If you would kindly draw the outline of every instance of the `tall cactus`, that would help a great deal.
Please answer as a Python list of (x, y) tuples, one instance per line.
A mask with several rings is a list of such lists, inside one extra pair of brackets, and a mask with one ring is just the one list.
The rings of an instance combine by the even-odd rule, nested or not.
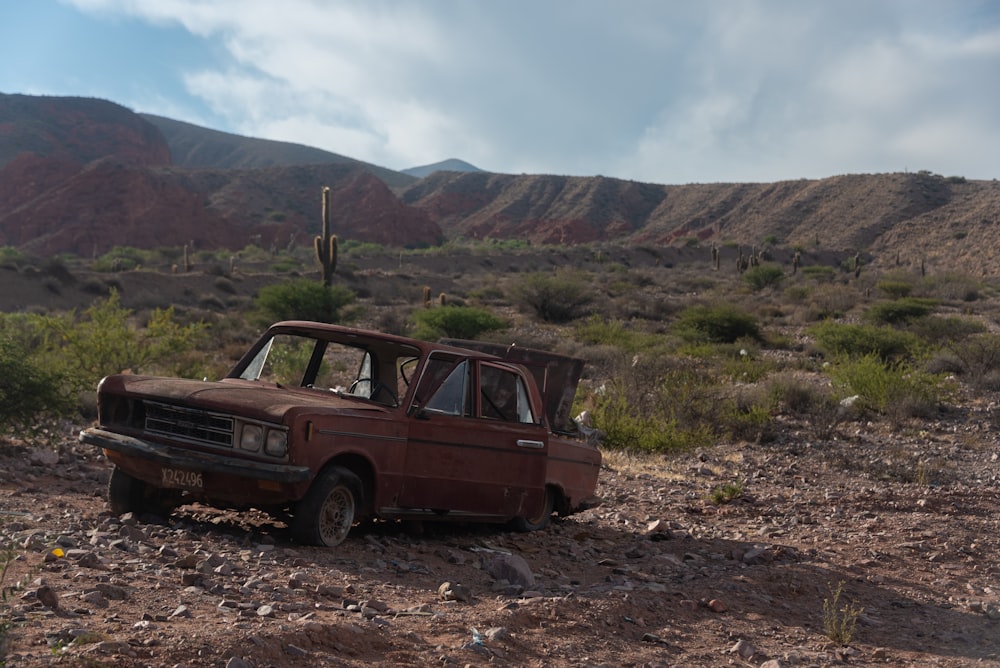
[(333, 274), (336, 268), (338, 247), (337, 235), (330, 235), (329, 208), (329, 199), (330, 191), (329, 187), (324, 187), (322, 203), (322, 235), (315, 237), (314, 242), (317, 258), (322, 270), (322, 282), (325, 287), (329, 287), (332, 283)]

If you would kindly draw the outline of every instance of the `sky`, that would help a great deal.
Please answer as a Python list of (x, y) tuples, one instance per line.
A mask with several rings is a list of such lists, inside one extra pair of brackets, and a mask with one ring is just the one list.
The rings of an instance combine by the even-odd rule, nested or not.
[(663, 184), (776, 181), (853, 174), (927, 170), (947, 176), (987, 179), (1000, 178), (1000, 2), (993, 0), (297, 0), (0, 0), (0, 93), (98, 97), (146, 112), (242, 135), (305, 144), (395, 170), (458, 158), (490, 172), (614, 177)]

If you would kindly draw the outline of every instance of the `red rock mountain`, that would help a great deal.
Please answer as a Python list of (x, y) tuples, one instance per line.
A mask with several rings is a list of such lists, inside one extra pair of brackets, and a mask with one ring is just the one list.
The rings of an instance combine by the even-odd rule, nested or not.
[(840, 176), (772, 183), (661, 185), (610, 178), (499, 174), (479, 171), (435, 171), (421, 179), (306, 146), (241, 137), (151, 115), (138, 115), (116, 104), (99, 100), (0, 95), (0, 245), (12, 245), (34, 253), (101, 253), (114, 246), (177, 246), (189, 242), (200, 248), (241, 248), (257, 238), (263, 244), (307, 243), (318, 230), (321, 188), (332, 187), (333, 226), (340, 237), (397, 246), (430, 246), (448, 238), (516, 238), (538, 243), (616, 242), (651, 245), (704, 243), (775, 244), (865, 251), (884, 263), (899, 256), (979, 272), (1000, 266), (1000, 184), (928, 172)]
[[(172, 164), (172, 148), (156, 125), (119, 105), (101, 100), (0, 95), (0, 242), (40, 256), (67, 252), (82, 255), (101, 254), (116, 246), (152, 247), (191, 244), (198, 249), (242, 248), (252, 242), (283, 246), (291, 242), (309, 243), (319, 224), (322, 187), (331, 187), (332, 229), (342, 237), (388, 245), (423, 246), (442, 242), (442, 230), (421, 210), (406, 206), (367, 165), (348, 159), (320, 161), (311, 154), (311, 164), (285, 164), (272, 160), (269, 167), (194, 168)], [(410, 177), (399, 175), (400, 184), (414, 180)], [(255, 140), (243, 140), (252, 149)]]

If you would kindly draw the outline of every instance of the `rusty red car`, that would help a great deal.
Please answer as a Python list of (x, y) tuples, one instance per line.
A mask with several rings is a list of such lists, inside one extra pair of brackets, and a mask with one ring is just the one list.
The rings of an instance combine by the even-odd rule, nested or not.
[(521, 531), (545, 528), (553, 513), (567, 515), (595, 505), (601, 454), (597, 447), (582, 437), (569, 415), (583, 365), (582, 360), (533, 349), (470, 341), (429, 342), (342, 326), (302, 321), (285, 321), (270, 326), (224, 378), (214, 381), (122, 374), (105, 377), (98, 386), (98, 424), (81, 432), (81, 442), (101, 448), (112, 465), (107, 497), (113, 513), (165, 513), (192, 501), (223, 508), (263, 510), (287, 521), (295, 541), (333, 547), (346, 539), (352, 526), (363, 520), (458, 520), (507, 523)]

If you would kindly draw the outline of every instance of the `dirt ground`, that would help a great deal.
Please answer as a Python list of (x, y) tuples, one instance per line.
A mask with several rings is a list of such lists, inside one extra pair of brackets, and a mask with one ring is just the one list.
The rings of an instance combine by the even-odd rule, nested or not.
[[(166, 519), (112, 516), (103, 497), (109, 469), (103, 454), (76, 443), (71, 425), (57, 453), (7, 444), (0, 448), (0, 537), (7, 556), (3, 613), (6, 666), (359, 666), (366, 665), (545, 666), (1000, 666), (1000, 539), (996, 496), (1000, 478), (1000, 421), (986, 401), (973, 401), (936, 421), (895, 427), (847, 421), (834, 440), (816, 442), (802, 426), (788, 422), (775, 442), (722, 444), (704, 451), (648, 460), (608, 455), (598, 488), (604, 505), (555, 522), (545, 531), (522, 535), (487, 526), (382, 524), (358, 526), (343, 546), (329, 550), (292, 543), (283, 525), (254, 512), (236, 514), (187, 505)], [(713, 503), (712, 491), (737, 484), (742, 494), (728, 503)], [(836, 643), (829, 636), (838, 629), (850, 638)]]

